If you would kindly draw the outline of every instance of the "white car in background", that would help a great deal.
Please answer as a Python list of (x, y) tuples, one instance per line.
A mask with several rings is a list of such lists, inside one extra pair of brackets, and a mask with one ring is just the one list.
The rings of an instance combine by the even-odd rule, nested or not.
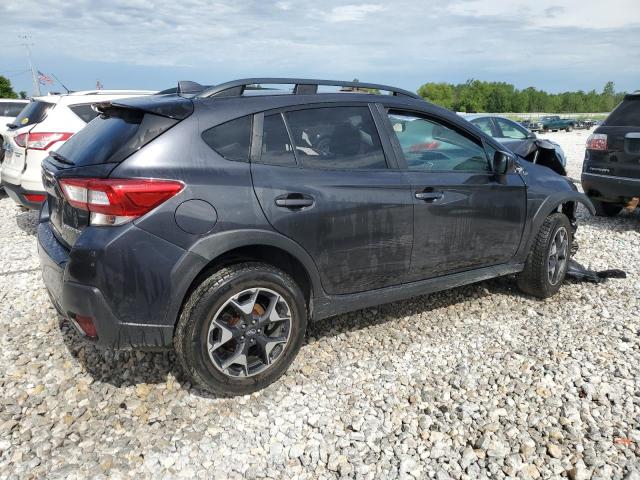
[(152, 91), (97, 90), (34, 97), (22, 110), (9, 126), (6, 136), (5, 146), (6, 151), (0, 177), (6, 192), (15, 202), (26, 208), (39, 209), (46, 197), (41, 178), (41, 162), (48, 156), (50, 151), (57, 149), (72, 136), (99, 114), (91, 108), (93, 104), (123, 98), (150, 95), (156, 93)]
[[(0, 166), (3, 160), (5, 151), (4, 148), (4, 138), (7, 131), (7, 124), (12, 123), (14, 119), (29, 102), (27, 99), (0, 99)], [(2, 187), (0, 183), (0, 191)]]

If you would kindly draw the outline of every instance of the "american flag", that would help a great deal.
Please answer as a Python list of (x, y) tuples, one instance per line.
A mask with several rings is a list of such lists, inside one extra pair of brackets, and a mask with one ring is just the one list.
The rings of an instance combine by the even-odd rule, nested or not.
[(38, 69), (38, 79), (39, 83), (43, 85), (48, 84), (50, 85), (53, 84), (53, 80), (51, 78), (40, 71)]

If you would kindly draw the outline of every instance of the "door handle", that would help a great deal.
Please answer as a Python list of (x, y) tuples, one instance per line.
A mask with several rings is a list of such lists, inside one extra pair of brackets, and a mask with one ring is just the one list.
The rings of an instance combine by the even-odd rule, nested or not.
[(294, 193), (281, 196), (276, 198), (275, 201), (276, 206), (291, 209), (300, 209), (312, 206), (314, 202), (313, 198), (307, 195)]
[(415, 193), (415, 197), (420, 200), (422, 200), (426, 202), (432, 202), (440, 199), (444, 197), (444, 193), (440, 191), (420, 191), (422, 192), (417, 192)]

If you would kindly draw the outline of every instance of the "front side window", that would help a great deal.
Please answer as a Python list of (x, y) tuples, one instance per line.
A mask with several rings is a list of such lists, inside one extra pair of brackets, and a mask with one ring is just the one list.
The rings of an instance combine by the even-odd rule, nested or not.
[(298, 161), (303, 167), (327, 169), (386, 169), (387, 165), (379, 137), (372, 117), (368, 107), (323, 107), (287, 112), (285, 116), (291, 133)]
[(471, 124), (472, 123), (484, 133), (490, 136), (493, 136), (491, 121), (491, 120), (492, 119), (484, 117), (486, 118), (479, 118), (471, 120)]
[(483, 147), (472, 139), (436, 121), (400, 112), (390, 111), (388, 115), (394, 132), (403, 152), (409, 170), (443, 172), (459, 171), (464, 172), (491, 172)]
[(528, 133), (523, 129), (512, 122), (501, 118), (495, 118), (498, 126), (502, 133), (500, 138), (507, 138), (512, 139), (523, 140), (528, 137)]
[(252, 127), (252, 121), (251, 116), (244, 116), (211, 128), (202, 133), (202, 138), (210, 147), (227, 160), (249, 162)]
[(294, 154), (294, 149), (281, 114), (276, 114), (264, 116), (262, 147), (260, 158), (260, 163), (285, 166), (295, 166), (296, 162)]

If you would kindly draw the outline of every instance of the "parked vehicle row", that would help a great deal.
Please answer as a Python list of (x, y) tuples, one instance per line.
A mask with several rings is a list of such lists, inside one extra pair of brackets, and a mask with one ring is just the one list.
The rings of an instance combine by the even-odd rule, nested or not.
[(99, 114), (91, 108), (93, 104), (133, 96), (148, 95), (154, 93), (147, 91), (115, 91), (99, 90), (37, 97), (24, 105), (15, 118), (7, 123), (7, 129), (3, 135), (5, 155), (2, 167), (1, 181), (8, 195), (17, 203), (27, 208), (40, 208), (45, 199), (45, 193), (42, 181), (41, 168), (42, 160), (48, 156), (49, 152), (54, 151), (60, 147), (72, 136)]
[[(222, 394), (244, 394), (266, 386), (285, 372), (302, 344), (308, 321), (515, 272), (522, 291), (544, 298), (557, 292), (566, 272), (576, 226), (576, 204), (592, 205), (567, 178), (517, 156), (497, 141), (452, 112), (426, 102), (410, 92), (383, 85), (301, 79), (246, 79), (185, 93), (110, 100), (97, 106), (101, 114), (43, 161), (43, 175), (47, 197), (37, 229), (44, 282), (56, 307), (88, 341), (111, 348), (174, 347), (187, 375), (204, 388)], [(291, 84), (293, 94), (280, 94), (267, 88), (248, 96), (250, 85)], [(319, 85), (366, 88), (368, 93), (318, 93)]]

